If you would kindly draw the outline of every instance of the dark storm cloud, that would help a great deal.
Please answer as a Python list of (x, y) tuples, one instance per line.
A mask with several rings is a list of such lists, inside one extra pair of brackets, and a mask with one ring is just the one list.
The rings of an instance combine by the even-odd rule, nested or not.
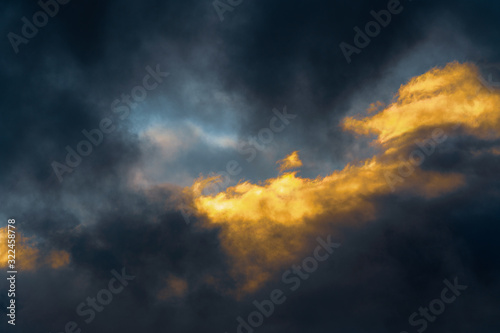
[[(78, 304), (85, 301), (87, 297), (94, 297), (100, 289), (105, 288), (113, 270), (121, 271), (124, 266), (127, 273), (137, 277), (102, 313), (97, 313), (96, 319), (87, 330), (100, 331), (112, 323), (115, 330), (121, 326), (125, 332), (147, 328), (157, 329), (158, 322), (168, 318), (170, 322), (179, 320), (184, 324), (190, 324), (185, 315), (176, 316), (172, 313), (165, 318), (164, 312), (189, 312), (204, 304), (203, 300), (198, 304), (198, 294), (220, 302), (215, 290), (207, 286), (204, 279), (207, 274), (224, 276), (224, 257), (219, 251), (215, 232), (201, 232), (187, 226), (179, 212), (165, 210), (165, 201), (173, 194), (167, 189), (158, 189), (150, 193), (156, 200), (143, 195), (123, 194), (118, 201), (111, 200), (114, 205), (108, 212), (101, 212), (95, 224), (78, 227), (70, 222), (76, 218), (56, 209), (37, 212), (37, 216), (26, 213), (19, 220), (29, 221), (40, 237), (46, 239), (43, 244), (54, 249), (64, 249), (71, 254), (72, 263), (59, 271), (41, 270), (24, 273), (19, 280), (20, 301), (24, 305), (19, 309), (20, 313), (34, 313), (31, 321), (26, 320), (18, 325), (23, 330), (33, 329), (34, 325), (41, 331), (55, 331), (64, 327), (65, 323), (72, 320), (87, 327), (83, 322), (88, 316), (78, 316), (75, 311)], [(189, 281), (189, 297), (180, 304), (182, 308), (176, 309), (176, 303), (158, 300), (158, 292), (165, 287), (165, 279), (172, 274)], [(134, 320), (124, 322), (118, 318), (135, 308)], [(25, 305), (23, 299), (31, 299), (30, 304), (36, 304), (36, 307)], [(110, 196), (117, 193), (111, 190)]]
[[(435, 57), (436, 50), (446, 45), (456, 51), (448, 55), (446, 51), (431, 63), (426, 63), (424, 56), (408, 64), (411, 68), (398, 69), (405, 74), (388, 84), (383, 94), (396, 92), (399, 86), (410, 78), (426, 71), (432, 66), (441, 65), (454, 60), (495, 62), (498, 58), (497, 46), (492, 42), (499, 31), (494, 16), (500, 14), (499, 7), (487, 1), (473, 4), (468, 2), (401, 1), (401, 14), (393, 15), (390, 24), (381, 31), (359, 55), (352, 55), (352, 63), (348, 65), (338, 44), (344, 42), (354, 45), (355, 25), (364, 30), (366, 23), (374, 20), (369, 12), (387, 9), (389, 1), (367, 1), (327, 3), (323, 1), (283, 3), (279, 1), (267, 1), (266, 3), (244, 2), (232, 12), (226, 12), (224, 21), (220, 25), (226, 63), (224, 70), (217, 73), (223, 78), (224, 87), (229, 90), (237, 90), (259, 102), (259, 107), (254, 109), (250, 118), (245, 119), (241, 136), (246, 137), (264, 126), (273, 107), (283, 104), (302, 116), (300, 127), (295, 127), (295, 133), (285, 136), (295, 148), (307, 150), (318, 148), (323, 152), (323, 160), (337, 162), (345, 159), (346, 150), (345, 142), (353, 139), (340, 131), (336, 125), (341, 118), (352, 106), (352, 95), (360, 92), (373, 91), (382, 79), (391, 73), (391, 68), (403, 59), (418, 51), (418, 46), (424, 44), (423, 56), (426, 52)], [(488, 23), (477, 22), (486, 5), (489, 9)], [(366, 106), (376, 100), (365, 100)], [(382, 96), (387, 101), (393, 96)], [(295, 141), (300, 136), (300, 143)], [(479, 39), (484, 42), (475, 43)]]
[[(431, 300), (439, 298), (444, 279), (452, 280), (456, 275), (461, 283), (470, 287), (451, 305), (447, 305), (445, 312), (435, 323), (429, 323), (429, 332), (437, 332), (449, 329), (466, 332), (468, 327), (485, 332), (499, 326), (492, 320), (496, 314), (478, 314), (477, 322), (470, 318), (474, 308), (494, 309), (499, 288), (498, 281), (498, 266), (492, 264), (497, 258), (498, 249), (494, 242), (487, 241), (490, 233), (498, 235), (497, 211), (490, 203), (487, 212), (477, 214), (467, 211), (457, 212), (455, 206), (461, 201), (454, 198), (447, 198), (434, 203), (387, 198), (384, 206), (387, 210), (385, 218), (375, 225), (349, 234), (343, 242), (344, 252), (340, 252), (336, 265), (315, 274), (307, 284), (278, 315), (281, 321), (290, 324), (286, 331), (299, 332), (313, 326), (313, 332), (329, 327), (344, 331), (358, 330), (364, 332), (384, 332), (417, 331), (409, 325), (408, 317), (420, 307), (428, 306)], [(479, 196), (478, 201), (491, 202), (492, 196)], [(474, 267), (476, 262), (483, 262), (483, 267)], [(471, 221), (478, 221), (471, 227)]]
[[(177, 3), (160, 1), (146, 4), (126, 4), (122, 2), (72, 2), (61, 7), (59, 13), (15, 56), (6, 38), (3, 45), (10, 66), (18, 70), (4, 68), (9, 84), (3, 91), (5, 107), (17, 111), (5, 132), (7, 136), (28, 131), (30, 120), (59, 118), (58, 122), (45, 124), (45, 131), (32, 137), (43, 137), (46, 142), (40, 150), (50, 150), (51, 161), (64, 158), (66, 145), (74, 145), (81, 140), (81, 129), (97, 127), (100, 118), (110, 111), (111, 100), (130, 90), (142, 78), (145, 66), (159, 63), (172, 73), (171, 82), (156, 94), (168, 97), (173, 108), (158, 104), (160, 110), (145, 110), (146, 116), (156, 113), (169, 119), (199, 119), (202, 123), (217, 127), (222, 118), (220, 104), (206, 96), (200, 106), (188, 102), (191, 96), (181, 89), (191, 80), (201, 80), (209, 87), (221, 86), (228, 91), (243, 95), (250, 106), (247, 110), (235, 109), (227, 110), (237, 118), (242, 140), (266, 126), (273, 108), (288, 105), (289, 109), (302, 116), (300, 127), (296, 126), (294, 133), (300, 133), (301, 141), (294, 140), (298, 135), (286, 134), (291, 149), (320, 147), (325, 160), (341, 161), (345, 153), (344, 142), (352, 139), (337, 128), (337, 122), (350, 106), (349, 95), (355, 91), (373, 87), (389, 66), (406, 54), (408, 49), (429, 37), (436, 20), (461, 8), (471, 13), (465, 16), (464, 30), (478, 26), (471, 23), (474, 11), (482, 12), (482, 5), (461, 4), (447, 8), (445, 4), (425, 1), (402, 2), (403, 11), (393, 17), (390, 23), (348, 66), (339, 47), (341, 41), (353, 44), (354, 26), (362, 27), (372, 19), (369, 11), (386, 9), (388, 1), (360, 2), (355, 8), (348, 2), (336, 4), (294, 2), (285, 4), (275, 1), (259, 4), (244, 2), (232, 12), (227, 12), (225, 22), (219, 22), (212, 4), (198, 1)], [(20, 17), (32, 15), (39, 7), (19, 4), (9, 11), (10, 22), (5, 28), (16, 32), (21, 26)], [(18, 143), (17, 153), (29, 151), (28, 144), (34, 140), (23, 134), (26, 139)], [(497, 28), (492, 22), (484, 34), (493, 37)], [(447, 26), (452, 31), (436, 33), (450, 36), (456, 28)], [(490, 45), (484, 43), (479, 46), (489, 52)], [(109, 145), (102, 150), (116, 151)], [(467, 58), (467, 50), (463, 50), (461, 57)], [(29, 124), (21, 128), (21, 120)], [(473, 30), (473, 40), (479, 34)], [(48, 164), (41, 160), (34, 164)], [(127, 141), (126, 135), (118, 141)], [(155, 103), (152, 97), (147, 103)]]
[[(113, 269), (124, 267), (137, 277), (90, 325), (81, 328), (91, 332), (182, 331), (235, 332), (237, 320), (255, 310), (251, 301), (265, 299), (273, 288), (287, 288), (277, 276), (260, 292), (235, 301), (220, 285), (232, 286), (226, 255), (221, 251), (216, 231), (198, 230), (196, 221), (188, 226), (172, 204), (182, 190), (174, 187), (145, 194), (129, 185), (134, 173), (149, 162), (150, 148), (133, 128), (135, 119), (117, 123), (118, 127), (61, 185), (54, 176), (50, 162), (64, 160), (67, 145), (74, 147), (83, 138), (81, 130), (97, 128), (102, 118), (111, 115), (110, 103), (142, 81), (146, 67), (158, 64), (172, 76), (149, 96), (144, 107), (132, 111), (143, 119), (190, 120), (218, 132), (232, 127), (242, 141), (268, 126), (273, 108), (285, 106), (300, 117), (275, 142), (286, 150), (304, 150), (305, 160), (332, 161), (339, 167), (357, 139), (339, 130), (337, 123), (353, 107), (353, 96), (377, 88), (378, 82), (394, 74), (398, 80), (388, 80), (385, 100), (406, 80), (429, 69), (424, 58), (395, 74), (389, 70), (423, 45), (430, 49), (447, 45), (460, 52), (429, 61), (434, 67), (455, 59), (491, 63), (499, 60), (500, 5), (491, 1), (401, 1), (404, 8), (349, 65), (338, 45), (342, 42), (353, 43), (355, 25), (362, 27), (372, 19), (369, 11), (386, 9), (388, 1), (277, 1), (253, 2), (246, 0), (220, 22), (211, 1), (71, 1), (15, 55), (6, 35), (9, 31), (20, 33), (22, 16), (31, 17), (39, 8), (35, 1), (3, 1), (0, 82), (0, 168), (2, 217), (16, 215), (26, 235), (35, 237), (43, 254), (62, 249), (71, 254), (71, 264), (60, 270), (42, 269), (20, 275), (19, 320), (21, 331), (59, 331), (68, 320), (83, 321), (74, 313), (77, 305), (107, 285)], [(498, 156), (485, 155), (471, 159), (463, 150), (488, 148), (492, 144), (466, 138), (447, 142), (439, 153), (432, 155), (422, 168), (444, 171), (452, 169), (466, 174), (470, 181), (463, 191), (432, 200), (392, 196), (377, 198), (382, 217), (367, 228), (342, 229), (343, 249), (287, 299), (259, 330), (285, 332), (380, 332), (409, 330), (407, 316), (440, 295), (443, 280), (457, 277), (470, 287), (427, 331), (492, 332), (498, 329), (498, 245)], [(243, 157), (229, 149), (211, 149), (202, 143), (180, 156), (172, 173), (187, 169), (192, 176), (222, 170), (227, 161)], [(170, 274), (188, 281), (188, 292), (178, 300), (159, 300), (158, 296)], [(267, 175), (266, 162), (256, 161), (241, 174), (254, 179)], [(213, 90), (221, 90), (240, 98), (228, 107), (214, 97)], [(216, 276), (220, 284), (207, 283), (207, 276)], [(204, 88), (192, 88), (193, 80)], [(313, 173), (325, 172), (319, 166)]]

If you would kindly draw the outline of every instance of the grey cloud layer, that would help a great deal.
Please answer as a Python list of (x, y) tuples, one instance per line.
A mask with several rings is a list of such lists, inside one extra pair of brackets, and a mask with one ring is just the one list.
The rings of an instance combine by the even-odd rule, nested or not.
[[(168, 204), (178, 199), (181, 187), (163, 184), (150, 192), (130, 185), (138, 171), (157, 173), (151, 180), (167, 181), (223, 170), (228, 160), (245, 161), (235, 148), (214, 145), (199, 137), (167, 163), (156, 145), (141, 132), (155, 125), (186, 130), (180, 138), (190, 138), (189, 123), (198, 125), (208, 133), (233, 135), (239, 143), (268, 126), (274, 108), (285, 106), (299, 118), (275, 139), (276, 146), (246, 167), (241, 176), (258, 181), (276, 174), (274, 162), (285, 154), (299, 149), (306, 165), (303, 175), (314, 176), (343, 166), (356, 144), (362, 155), (368, 145), (337, 127), (340, 118), (380, 99), (387, 99), (409, 78), (452, 60), (494, 63), (499, 61), (500, 5), (493, 1), (402, 1), (405, 10), (348, 65), (338, 43), (353, 40), (354, 28), (371, 20), (370, 11), (386, 8), (388, 1), (245, 1), (220, 21), (211, 1), (71, 1), (16, 54), (6, 36), (11, 31), (19, 33), (23, 18), (40, 9), (34, 1), (3, 1), (2, 22), (0, 112), (0, 220), (15, 215), (25, 233), (39, 241), (41, 251), (60, 249), (71, 253), (71, 265), (59, 271), (45, 269), (20, 276), (20, 331), (54, 331), (76, 316), (73, 309), (82, 301), (107, 285), (110, 270), (125, 267), (138, 277), (87, 327), (91, 332), (182, 331), (228, 332), (238, 325), (234, 318), (252, 312), (252, 300), (266, 298), (280, 283), (278, 276), (263, 291), (237, 301), (206, 280), (213, 275), (230, 287), (228, 259), (220, 248), (217, 232), (197, 229), (197, 220), (186, 226), (181, 213)], [(461, 152), (471, 147), (484, 148), (484, 142), (466, 139), (446, 142), (446, 153), (431, 155), (424, 167), (439, 170), (455, 169), (466, 174), (470, 182), (465, 190), (434, 200), (392, 196), (377, 198), (383, 217), (365, 229), (350, 228), (327, 230), (341, 236), (344, 253), (322, 267), (259, 329), (263, 332), (322, 332), (335, 329), (341, 332), (399, 332), (408, 327), (408, 315), (438, 296), (444, 279), (460, 276), (470, 288), (427, 331), (494, 332), (500, 328), (499, 317), (498, 199), (500, 186), (498, 157), (480, 157), (471, 160)], [(67, 145), (75, 147), (83, 138), (81, 130), (97, 128), (115, 98), (132, 89), (144, 76), (144, 67), (160, 63), (172, 75), (125, 121), (61, 184), (52, 172), (51, 161), (65, 159)], [(161, 301), (156, 297), (170, 274), (183, 278), (188, 283), (187, 295), (178, 301)]]

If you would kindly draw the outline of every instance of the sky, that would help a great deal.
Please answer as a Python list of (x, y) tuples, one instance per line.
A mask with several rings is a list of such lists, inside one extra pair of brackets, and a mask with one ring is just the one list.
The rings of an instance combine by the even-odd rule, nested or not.
[[(500, 207), (500, 46), (500, 3), (490, 0), (370, 0), (351, 1), (149, 0), (145, 1), (5, 0), (1, 4), (0, 85), (0, 293), (1, 332), (210, 332), (219, 333), (288, 332), (393, 333), (452, 332), (494, 333), (500, 331)], [(8, 256), (15, 247), (15, 275)]]

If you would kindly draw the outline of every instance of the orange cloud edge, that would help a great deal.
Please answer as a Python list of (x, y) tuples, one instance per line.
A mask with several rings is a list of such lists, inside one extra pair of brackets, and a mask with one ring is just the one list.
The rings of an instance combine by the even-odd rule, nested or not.
[(461, 134), (475, 137), (484, 140), (494, 140), (500, 137), (500, 113), (495, 107), (500, 104), (500, 93), (484, 86), (477, 68), (474, 64), (453, 62), (442, 68), (434, 68), (402, 85), (389, 106), (379, 102), (371, 104), (365, 115), (343, 118), (341, 129), (361, 135), (374, 135), (373, 145), (380, 151), (371, 158), (351, 163), (327, 176), (314, 179), (298, 177), (296, 171), (287, 171), (303, 165), (296, 151), (278, 162), (281, 175), (258, 184), (243, 181), (217, 194), (204, 195), (202, 189), (218, 179), (211, 177), (197, 179), (192, 186), (184, 189), (190, 207), (199, 218), (202, 228), (219, 228), (221, 244), (231, 263), (231, 275), (236, 282), (234, 293), (239, 296), (254, 292), (279, 272), (307, 253), (308, 240), (337, 225), (352, 224), (358, 225), (377, 219), (377, 208), (373, 198), (394, 193), (409, 193), (426, 198), (438, 197), (456, 190), (467, 184), (465, 175), (453, 171), (443, 172), (424, 170), (420, 167), (431, 154), (450, 137)]

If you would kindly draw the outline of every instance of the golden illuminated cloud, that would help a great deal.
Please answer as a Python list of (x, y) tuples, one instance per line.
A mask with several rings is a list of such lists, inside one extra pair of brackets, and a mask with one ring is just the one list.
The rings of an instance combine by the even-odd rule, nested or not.
[[(465, 184), (465, 176), (460, 173), (428, 171), (420, 168), (423, 160), (435, 151), (435, 146), (441, 144), (449, 137), (457, 133), (452, 131), (459, 125), (462, 132), (482, 139), (496, 139), (500, 137), (500, 113), (496, 107), (500, 104), (500, 94), (489, 90), (482, 86), (475, 65), (452, 63), (441, 69), (435, 69), (411, 80), (400, 88), (391, 104), (380, 110), (383, 105), (379, 102), (372, 104), (368, 111), (371, 116), (346, 118), (342, 123), (343, 128), (362, 135), (375, 135), (374, 145), (379, 148), (379, 153), (369, 159), (348, 164), (341, 170), (324, 177), (313, 179), (299, 177), (296, 172), (287, 172), (258, 184), (243, 182), (220, 193), (212, 195), (203, 195), (201, 189), (217, 179), (211, 178), (199, 178), (188, 191), (192, 197), (191, 206), (202, 221), (205, 228), (220, 228), (221, 244), (231, 261), (232, 275), (238, 284), (237, 296), (255, 291), (273, 276), (298, 260), (307, 252), (308, 240), (324, 233), (326, 228), (348, 223), (357, 225), (377, 218), (377, 208), (373, 197), (396, 192), (406, 192), (426, 198), (436, 197), (457, 189)], [(299, 155), (295, 152), (279, 162), (281, 171), (302, 166)]]
[[(54, 269), (56, 269), (68, 265), (70, 261), (69, 253), (65, 251), (52, 251), (47, 255), (42, 255), (30, 238), (23, 237), (17, 230), (16, 232), (15, 245), (15, 262), (16, 270), (23, 271), (29, 271), (34, 270), (42, 266), (49, 266)], [(8, 265), (8, 260), (13, 258), (8, 257), (10, 248), (8, 246), (8, 227), (0, 228), (0, 247), (2, 250), (0, 253), (0, 268), (6, 268)]]
[(53, 269), (56, 269), (68, 265), (70, 261), (70, 256), (68, 252), (64, 251), (51, 251), (49, 257), (48, 255), (47, 261)]
[(487, 139), (496, 138), (499, 134), (500, 112), (498, 112), (498, 106), (500, 102), (500, 96), (498, 92), (494, 93), (485, 87), (481, 82), (478, 70), (474, 65), (452, 63), (441, 69), (436, 68), (411, 80), (400, 88), (395, 101), (381, 112), (373, 116), (358, 120), (351, 117), (344, 119), (344, 128), (364, 135), (377, 134), (377, 142), (387, 145), (390, 141), (427, 127), (438, 128), (445, 128), (449, 126), (462, 125), (468, 134)]
[(287, 170), (294, 169), (298, 168), (302, 166), (302, 162), (300, 159), (297, 151), (295, 151), (289, 155), (282, 160), (278, 161), (277, 164), (279, 164), (279, 170), (282, 172)]
[(188, 285), (187, 281), (181, 278), (171, 275), (165, 281), (165, 287), (159, 292), (157, 297), (161, 300), (163, 300), (179, 298), (185, 295), (188, 289)]

